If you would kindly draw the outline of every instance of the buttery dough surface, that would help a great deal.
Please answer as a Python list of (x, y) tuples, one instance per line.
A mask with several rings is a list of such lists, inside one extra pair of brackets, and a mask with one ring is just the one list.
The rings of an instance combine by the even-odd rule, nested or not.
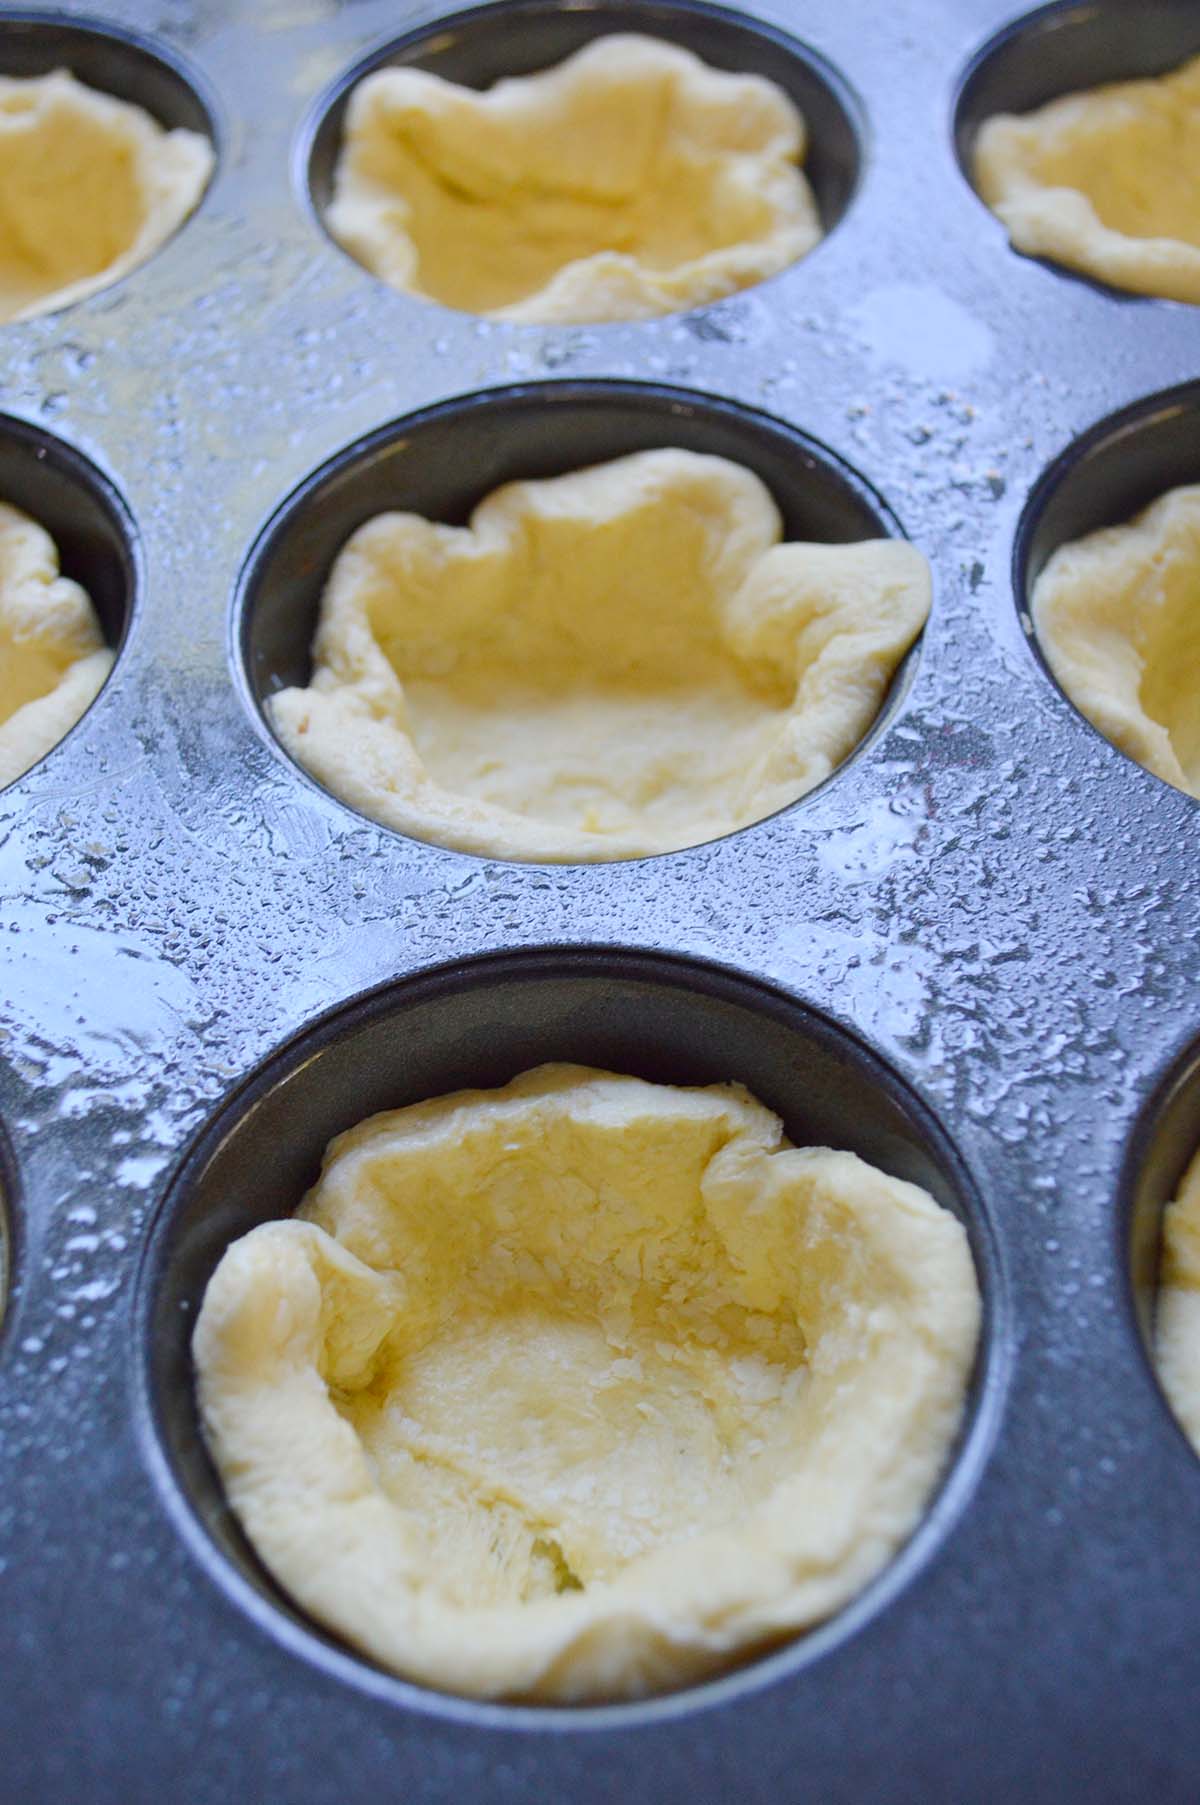
[(415, 69), (387, 68), (366, 77), (352, 93), (327, 224), (347, 252), (390, 285), (466, 311), (520, 321), (588, 322), (642, 319), (710, 302), (779, 271), (807, 253), (823, 234), (813, 197), (799, 166), (805, 151), (805, 122), (782, 90), (765, 78), (714, 71), (689, 52), (653, 38), (624, 34), (600, 38), (549, 71), (499, 82), (482, 94)]
[(1004, 223), (1016, 248), (1031, 255), (1047, 257), (1121, 289), (1200, 304), (1200, 55), (1167, 76), (1108, 85), (1063, 97), (1023, 117), (998, 115), (983, 123), (974, 151), (974, 182), (981, 196)]
[(658, 449), (550, 480), (512, 483), (486, 497), (463, 529), (405, 514), (383, 514), (360, 528), (338, 555), (323, 598), (310, 688), (280, 691), (267, 708), (285, 749), (340, 798), (398, 831), (486, 856), (553, 861), (637, 856), (703, 842), (776, 811), (824, 778), (863, 736), (928, 612), (931, 581), (925, 561), (908, 543), (889, 540), (848, 545), (782, 544), (779, 514), (759, 478), (725, 459)]
[(1060, 685), (1089, 720), (1121, 750), (1178, 789), (1200, 798), (1200, 484), (1169, 491), (1128, 524), (1099, 531), (1057, 549), (1032, 589), (1032, 615), (1038, 640)]
[(206, 137), (181, 128), (168, 132), (139, 107), (87, 87), (62, 70), (40, 78), (0, 77), (0, 321), (16, 320), (59, 309), (113, 283), (150, 257), (196, 206), (212, 171), (213, 151)]
[(0, 503), (0, 787), (7, 785), (48, 752), (79, 719), (96, 696), (114, 661), (88, 596), (77, 583), (60, 575), (57, 551), (51, 538), (38, 524), (13, 507)]
[(962, 1226), (923, 1191), (840, 1151), (791, 1148), (777, 1118), (736, 1085), (680, 1090), (571, 1065), (538, 1067), (498, 1091), (466, 1091), (372, 1118), (330, 1143), (321, 1177), (294, 1220), (268, 1222), (231, 1245), (207, 1286), (193, 1349), (205, 1432), (234, 1511), (278, 1583), (310, 1614), (386, 1666), (446, 1691), (560, 1701), (635, 1696), (700, 1678), (755, 1647), (823, 1619), (869, 1582), (914, 1527), (945, 1462), (960, 1416), (980, 1320), (975, 1272)]
[(1192, 1161), (1182, 1181), (1178, 1198), (1165, 1208), (1156, 1331), (1156, 1354), (1160, 1376), (1170, 1403), (1194, 1447), (1200, 1454), (1200, 1153)]

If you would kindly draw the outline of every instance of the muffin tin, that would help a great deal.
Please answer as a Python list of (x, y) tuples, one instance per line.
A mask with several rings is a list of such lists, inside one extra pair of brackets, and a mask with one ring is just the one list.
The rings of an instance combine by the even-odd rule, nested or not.
[[(508, 4), (456, 17), (369, 0), (167, 0), (155, 13), (113, 0), (88, 79), (215, 135), (219, 168), (199, 211), (149, 265), (75, 309), (7, 329), (0, 452), (2, 491), (50, 525), (121, 652), (101, 697), (56, 750), (0, 797), (6, 962), (0, 1029), (0, 1164), (10, 1272), (0, 1339), (0, 1562), (5, 1624), (5, 1793), (17, 1800), (287, 1799), (675, 1800), (1194, 1799), (1200, 1762), (1200, 1469), (1159, 1392), (1145, 1346), (1159, 1213), (1200, 1135), (1200, 810), (1105, 743), (1056, 690), (1028, 634), (1027, 587), (1054, 546), (1200, 474), (1200, 329), (1195, 309), (1124, 297), (1012, 253), (959, 163), (982, 106), (1026, 106), (1079, 82), (1166, 67), (1200, 45), (1198, 5), (1090, 0), (1017, 20), (1000, 0), (805, 1), (733, 16), (701, 6)], [(197, 1437), (186, 1348), (202, 1283), (230, 1235), (296, 1204), (329, 1134), (375, 1109), (566, 1056), (687, 1083), (738, 1076), (781, 1112), (795, 1138), (828, 1138), (928, 1185), (967, 1222), (986, 1300), (983, 1343), (958, 1449), (923, 1525), (882, 1577), (832, 1622), (709, 1685), (636, 1705), (553, 1711), (464, 1702), (385, 1676), (290, 1612), (239, 1538)], [(538, 474), (665, 440), (739, 447), (802, 530), (828, 538), (904, 530), (932, 561), (935, 607), (873, 733), (823, 787), (756, 827), (686, 852), (605, 866), (533, 866), (486, 861), (403, 839), (348, 811), (284, 758), (259, 711), (264, 694), (298, 674), (327, 558), (353, 524), (384, 503), (461, 513), (501, 475)], [(318, 221), (343, 78), (381, 43), (466, 79), (531, 68), (613, 25), (661, 31), (732, 67), (788, 67), (820, 141), (817, 94), (830, 96), (827, 175), (812, 168), (833, 232), (794, 269), (712, 308), (640, 325), (559, 328), (491, 324), (383, 289), (326, 239)], [(0, 15), (0, 67), (25, 72), (95, 26), (74, 10)]]

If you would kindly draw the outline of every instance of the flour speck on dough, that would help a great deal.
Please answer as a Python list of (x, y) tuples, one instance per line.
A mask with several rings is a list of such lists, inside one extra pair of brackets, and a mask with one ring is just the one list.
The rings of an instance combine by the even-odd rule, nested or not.
[(840, 1151), (792, 1148), (775, 1116), (735, 1084), (685, 1090), (574, 1066), (543, 1066), (494, 1091), (465, 1091), (375, 1117), (335, 1139), (297, 1218), (262, 1225), (229, 1246), (206, 1291), (193, 1341), (204, 1432), (233, 1507), (261, 1559), (302, 1609), (387, 1667), (448, 1692), (564, 1702), (634, 1697), (695, 1681), (834, 1612), (874, 1577), (916, 1525), (946, 1461), (960, 1418), (979, 1327), (979, 1292), (963, 1226), (923, 1191)]
[(355, 532), (333, 566), (322, 602), (311, 683), (271, 697), (268, 717), (289, 753), (341, 799), (402, 833), (486, 856), (549, 861), (598, 860), (645, 855), (709, 841), (779, 810), (825, 778), (865, 734), (928, 612), (931, 579), (924, 558), (907, 542), (783, 543), (779, 512), (758, 477), (726, 459), (657, 449), (549, 480), (511, 483), (485, 498), (462, 529), (407, 514), (383, 514)]
[(642, 319), (711, 302), (776, 273), (805, 255), (822, 236), (816, 205), (800, 167), (805, 151), (805, 122), (781, 88), (762, 77), (718, 72), (681, 47), (633, 33), (600, 37), (555, 68), (476, 92), (416, 69), (384, 68), (363, 79), (351, 97), (327, 225), (349, 254), (392, 286), (469, 312), (520, 321), (591, 322)]

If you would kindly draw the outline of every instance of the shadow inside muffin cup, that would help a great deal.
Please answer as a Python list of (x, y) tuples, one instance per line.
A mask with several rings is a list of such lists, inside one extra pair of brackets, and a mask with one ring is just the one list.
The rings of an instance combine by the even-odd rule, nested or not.
[(1200, 1148), (1200, 1041), (1189, 1047), (1151, 1098), (1133, 1132), (1123, 1169), (1120, 1231), (1124, 1239), (1133, 1310), (1149, 1362), (1158, 1377), (1155, 1356), (1155, 1328), (1164, 1210), (1178, 1195), (1181, 1181)]
[(119, 655), (129, 633), (137, 601), (138, 565), (133, 522), (115, 486), (77, 451), (42, 430), (16, 418), (0, 415), (0, 500), (26, 513), (50, 535), (57, 549), (61, 573), (83, 586), (97, 614), (108, 646)]
[(184, 1156), (152, 1226), (139, 1275), (135, 1319), (145, 1446), (175, 1524), (212, 1576), (259, 1625), (320, 1666), (387, 1699), (481, 1719), (629, 1719), (724, 1695), (736, 1675), (635, 1705), (580, 1707), (485, 1705), (438, 1694), (383, 1673), (297, 1613), (254, 1556), (230, 1510), (203, 1443), (197, 1414), (190, 1343), (205, 1286), (229, 1243), (261, 1223), (293, 1213), (317, 1176), (328, 1140), (371, 1115), (469, 1087), (493, 1088), (546, 1061), (575, 1062), (668, 1084), (703, 1085), (738, 1080), (779, 1116), (794, 1143), (850, 1149), (888, 1173), (924, 1187), (965, 1225), (984, 1305), (983, 1325), (963, 1421), (940, 1485), (910, 1541), (876, 1580), (833, 1619), (786, 1645), (754, 1670), (762, 1676), (813, 1659), (867, 1621), (915, 1575), (965, 1506), (987, 1453), (999, 1408), (1004, 1359), (996, 1258), (989, 1222), (969, 1172), (943, 1128), (892, 1069), (847, 1031), (780, 990), (715, 965), (674, 956), (599, 946), (492, 954), (428, 971), (368, 993), (319, 1020), (274, 1054), (231, 1096)]
[[(834, 453), (783, 421), (728, 401), (686, 390), (641, 383), (596, 380), (540, 383), (488, 390), (437, 405), (388, 425), (341, 451), (292, 492), (268, 522), (249, 554), (235, 596), (232, 624), (234, 661), (248, 698), (276, 746), (265, 703), (282, 688), (308, 685), (312, 672), (311, 648), (322, 593), (337, 554), (358, 526), (388, 510), (409, 511), (451, 526), (465, 525), (476, 504), (505, 482), (557, 476), (653, 448), (674, 448), (726, 458), (754, 472), (764, 482), (782, 516), (784, 539), (839, 544), (905, 535), (884, 499)], [(884, 729), (908, 689), (920, 641), (901, 661), (873, 724), (827, 782)]]
[(214, 113), (201, 94), (196, 79), (165, 47), (123, 27), (84, 16), (69, 18), (65, 14), (21, 9), (0, 14), (0, 75), (25, 79), (42, 76), (64, 68), (85, 85), (142, 108), (167, 130), (187, 129), (207, 137), (215, 146), (217, 135)]
[(863, 131), (860, 105), (840, 75), (815, 52), (764, 21), (695, 0), (621, 0), (578, 7), (561, 0), (502, 0), (428, 23), (373, 50), (317, 100), (299, 146), (298, 179), (322, 227), (333, 196), (334, 169), (341, 147), (346, 109), (353, 89), (368, 75), (384, 67), (415, 68), (479, 91), (504, 78), (528, 75), (557, 65), (589, 43), (613, 33), (641, 33), (687, 49), (718, 71), (762, 76), (776, 83), (802, 111), (809, 139), (803, 170), (813, 190), (825, 235), (842, 220), (854, 196), (861, 172)]
[(1038, 642), (1031, 611), (1032, 596), (1037, 580), (1056, 550), (1101, 529), (1126, 524), (1159, 497), (1175, 488), (1200, 482), (1200, 382), (1190, 382), (1146, 398), (1097, 423), (1072, 444), (1046, 470), (1029, 495), (1019, 523), (1013, 550), (1012, 581), (1021, 623), (1045, 675), (1075, 708), (1075, 704), (1059, 685)]
[[(1060, 96), (1107, 84), (1166, 74), (1200, 51), (1200, 9), (1193, 0), (1108, 0), (1064, 0), (1018, 17), (982, 47), (964, 72), (954, 112), (954, 140), (959, 163), (968, 182), (974, 187), (972, 167), (975, 139), (982, 124), (995, 114), (1026, 114)], [(1062, 272), (1082, 280), (1077, 271)]]

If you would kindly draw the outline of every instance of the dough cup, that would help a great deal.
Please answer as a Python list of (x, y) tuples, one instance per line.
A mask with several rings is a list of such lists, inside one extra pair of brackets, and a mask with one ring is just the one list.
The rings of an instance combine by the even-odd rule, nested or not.
[(964, 1231), (925, 1192), (885, 1176), (850, 1154), (788, 1148), (777, 1119), (736, 1087), (681, 1091), (571, 1066), (545, 1066), (494, 1092), (467, 1092), (372, 1119), (337, 1139), (297, 1221), (265, 1225), (230, 1248), (209, 1285), (193, 1342), (206, 1432), (234, 1508), (266, 1565), (307, 1610), (389, 1667), (444, 1690), (560, 1701), (640, 1695), (702, 1677), (740, 1653), (828, 1615), (872, 1578), (917, 1520), (956, 1431), (978, 1333), (979, 1299)]

